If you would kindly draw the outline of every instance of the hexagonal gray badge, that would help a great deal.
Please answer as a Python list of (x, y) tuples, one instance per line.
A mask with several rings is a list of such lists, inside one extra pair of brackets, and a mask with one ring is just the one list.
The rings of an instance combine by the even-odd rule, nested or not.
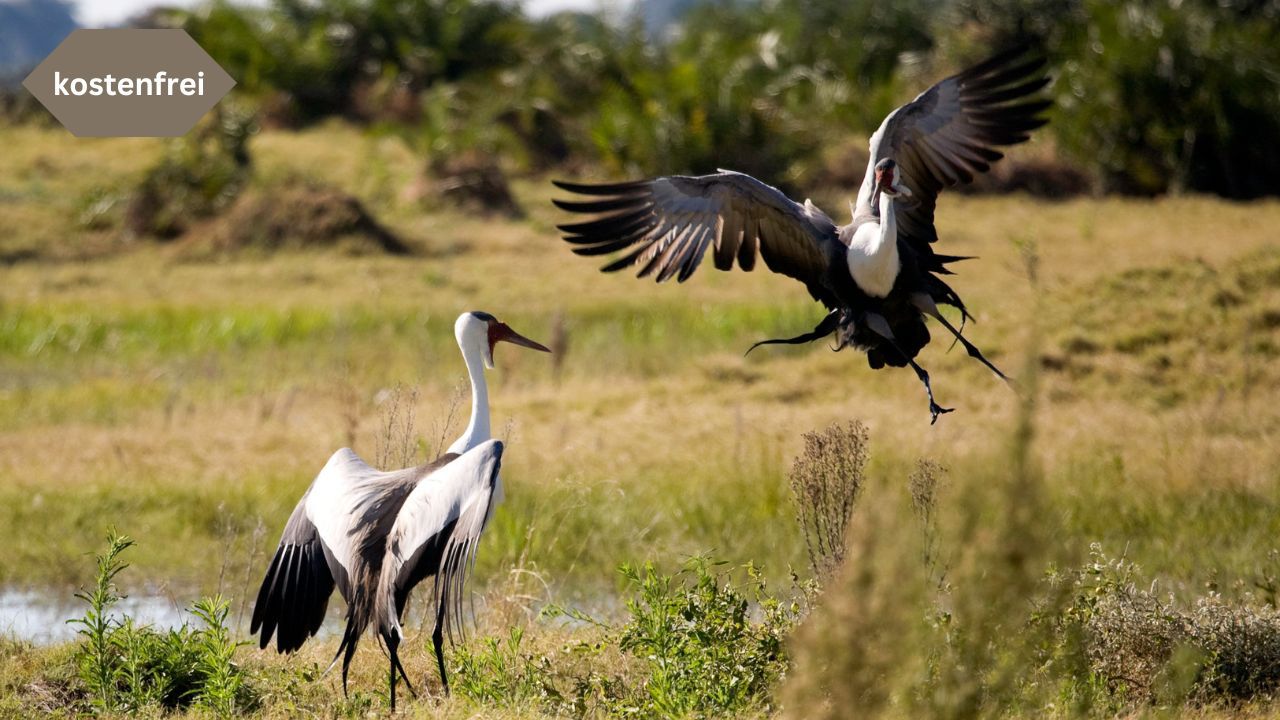
[(184, 134), (236, 84), (183, 30), (121, 29), (80, 29), (70, 34), (22, 83), (73, 135), (85, 137), (170, 137)]

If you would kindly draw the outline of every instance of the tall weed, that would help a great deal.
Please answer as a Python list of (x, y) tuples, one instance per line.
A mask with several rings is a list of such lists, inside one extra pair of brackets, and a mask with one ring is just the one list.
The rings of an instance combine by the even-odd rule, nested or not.
[(220, 596), (198, 600), (190, 610), (201, 622), (202, 627), (183, 626), (163, 632), (135, 622), (130, 616), (112, 617), (110, 608), (121, 599), (114, 578), (128, 566), (120, 557), (134, 542), (111, 530), (108, 535), (108, 549), (97, 557), (98, 573), (94, 587), (76, 594), (87, 606), (83, 617), (69, 621), (80, 626), (81, 643), (76, 656), (79, 677), (86, 687), (93, 712), (137, 711), (158, 707), (173, 709), (196, 705), (220, 717), (231, 717), (253, 706), (254, 696), (242, 670), (232, 659), (239, 644), (232, 639), (226, 623), (230, 605)]
[(135, 543), (129, 537), (118, 534), (113, 527), (107, 534), (108, 550), (96, 557), (97, 571), (93, 588), (76, 592), (76, 597), (86, 603), (87, 607), (83, 616), (69, 622), (81, 626), (77, 632), (83, 639), (77, 662), (80, 677), (87, 689), (94, 707), (98, 711), (109, 711), (118, 707), (117, 686), (123, 670), (117, 660), (118, 643), (114, 639), (122, 624), (110, 616), (111, 607), (121, 599), (115, 580), (116, 576), (129, 566), (120, 556)]
[(823, 431), (805, 433), (805, 451), (794, 461), (789, 477), (797, 514), (797, 521), (802, 530), (811, 565), (816, 576), (827, 579), (845, 558), (847, 527), (865, 480), (865, 469), (869, 454), (867, 429), (862, 423), (855, 421), (845, 425), (835, 424)]

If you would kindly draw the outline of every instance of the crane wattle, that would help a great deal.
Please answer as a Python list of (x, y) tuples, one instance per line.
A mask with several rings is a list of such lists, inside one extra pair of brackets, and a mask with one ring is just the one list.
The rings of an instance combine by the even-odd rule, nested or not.
[(503, 337), (503, 329), (506, 327), (500, 323), (494, 322), (489, 322), (487, 330), (487, 337), (490, 362), (492, 362), (493, 354), (496, 343), (500, 341)]

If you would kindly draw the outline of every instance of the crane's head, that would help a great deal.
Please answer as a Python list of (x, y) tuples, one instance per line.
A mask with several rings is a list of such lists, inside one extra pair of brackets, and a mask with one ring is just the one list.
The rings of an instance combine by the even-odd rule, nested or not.
[(551, 352), (548, 348), (519, 334), (487, 312), (475, 311), (461, 314), (455, 324), (455, 337), (465, 356), (478, 351), (486, 368), (494, 368), (493, 353), (496, 344), (503, 341), (545, 352)]
[(910, 198), (913, 192), (902, 182), (902, 178), (895, 161), (890, 158), (884, 158), (877, 163), (874, 170), (876, 190), (890, 197), (906, 196)]

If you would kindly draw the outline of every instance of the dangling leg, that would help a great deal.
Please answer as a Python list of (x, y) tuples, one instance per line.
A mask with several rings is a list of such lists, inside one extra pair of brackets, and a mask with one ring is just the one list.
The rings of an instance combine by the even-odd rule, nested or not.
[(931, 417), (931, 425), (936, 424), (938, 415), (953, 412), (955, 408), (943, 408), (936, 403), (932, 392), (931, 385), (928, 373), (917, 363), (912, 359), (907, 359), (910, 365), (925, 386), (929, 402)]
[(964, 346), (968, 354), (981, 362), (1007, 383), (1012, 384), (1012, 380), (986, 358), (978, 348), (974, 345), (941, 314), (932, 298), (924, 293), (918, 293), (912, 297), (913, 304), (924, 313), (932, 317), (939, 322), (952, 333), (956, 340)]
[(929, 374), (924, 369), (904, 352), (897, 344), (892, 331), (884, 317), (874, 313), (866, 313), (865, 318), (868, 327), (884, 339), (901, 355), (905, 358), (925, 387), (928, 399), (931, 416), (931, 425), (936, 423), (937, 418), (941, 414), (952, 412), (955, 408), (944, 408), (937, 404), (933, 396)]
[(449, 688), (443, 653), (443, 626), (447, 603), (443, 597), (437, 597), (438, 605), (436, 611), (436, 620), (432, 636), (433, 646), (438, 663), (439, 671), (445, 696), (449, 696)]

